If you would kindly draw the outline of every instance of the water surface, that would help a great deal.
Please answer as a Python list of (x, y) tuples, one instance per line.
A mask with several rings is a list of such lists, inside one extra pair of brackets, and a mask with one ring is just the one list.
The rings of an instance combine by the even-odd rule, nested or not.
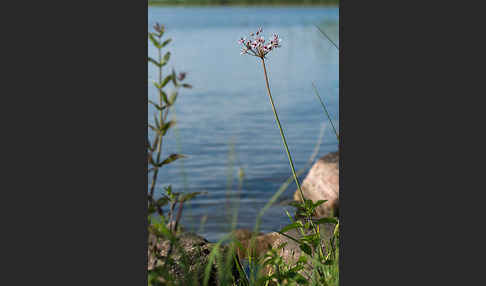
[[(207, 191), (207, 195), (198, 197), (185, 207), (182, 223), (185, 227), (197, 231), (213, 242), (228, 230), (231, 207), (240, 196), (238, 227), (253, 228), (258, 212), (291, 174), (288, 162), (274, 118), (266, 91), (261, 63), (254, 57), (240, 55), (237, 40), (259, 26), (263, 26), (265, 35), (270, 36), (272, 32), (278, 33), (283, 40), (283, 47), (274, 51), (266, 62), (273, 96), (297, 169), (303, 168), (316, 147), (322, 125), (324, 125), (324, 135), (319, 147), (318, 157), (337, 150), (337, 141), (312, 88), (314, 81), (338, 128), (338, 52), (320, 33), (313, 24), (320, 25), (337, 44), (338, 40), (338, 8), (316, 7), (301, 8), (295, 7), (164, 7), (150, 6), (148, 12), (148, 24), (150, 30), (156, 21), (166, 25), (166, 36), (174, 39), (166, 50), (171, 51), (172, 57), (165, 71), (173, 69), (188, 72), (186, 81), (195, 87), (182, 90), (172, 114), (177, 116), (177, 129), (170, 131), (164, 142), (164, 153), (184, 153), (189, 158), (172, 163), (160, 173), (158, 193), (162, 192), (162, 187), (171, 184), (175, 191)], [(262, 232), (275, 231), (289, 222), (284, 211), (293, 209), (280, 203), (268, 210), (262, 222)], [(157, 79), (157, 71), (150, 65), (149, 76), (148, 97), (152, 100), (158, 100), (156, 91), (151, 82)], [(245, 178), (241, 191), (238, 196), (237, 172), (240, 167), (244, 170)], [(294, 184), (283, 195), (282, 200), (290, 199), (295, 191)], [(148, 55), (156, 58), (156, 49), (149, 45)], [(149, 122), (153, 121), (154, 108), (149, 106)], [(198, 229), (203, 218), (207, 218), (203, 229)]]

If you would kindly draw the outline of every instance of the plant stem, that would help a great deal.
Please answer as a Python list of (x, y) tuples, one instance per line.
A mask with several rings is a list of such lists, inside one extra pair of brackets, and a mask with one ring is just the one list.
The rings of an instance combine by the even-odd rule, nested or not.
[(280, 133), (286, 152), (289, 162), (294, 179), (299, 190), (301, 195), (302, 200), (305, 204), (305, 198), (302, 190), (297, 176), (295, 170), (292, 158), (290, 153), (288, 147), (283, 130), (280, 123), (270, 90), (269, 84), (265, 63), (263, 58), (261, 58), (266, 82), (266, 85), (270, 101), (275, 118), (277, 124), (279, 129)]
[[(155, 168), (153, 176), (150, 191), (150, 197), (153, 198), (154, 194), (156, 181), (158, 176), (158, 169), (160, 168)], [(156, 163), (160, 162), (162, 144), (163, 136), (160, 134), (156, 134), (159, 138), (157, 146), (157, 158)], [(163, 123), (163, 121), (164, 123), (162, 110), (159, 110), (159, 124), (161, 127)], [(159, 66), (159, 84), (163, 83), (162, 82), (162, 68), (163, 67)], [(163, 103), (161, 92), (159, 89), (159, 103), (161, 107)], [(162, 56), (161, 52), (161, 48), (158, 49), (158, 54), (159, 62), (161, 62)]]
[(326, 37), (329, 42), (332, 43), (332, 44), (339, 52), (339, 48), (334, 41), (332, 41), (328, 35), (317, 25), (314, 26), (322, 33), (320, 34), (322, 34)]
[(319, 94), (316, 87), (315, 86), (313, 82), (312, 85), (314, 89), (315, 93), (321, 104), (331, 125), (338, 141), (339, 143), (339, 135), (335, 127), (328, 111)]
[(178, 231), (177, 230), (177, 228), (179, 224), (179, 222), (181, 218), (183, 206), (183, 201), (180, 201), (179, 204), (178, 212), (177, 215), (174, 227), (174, 232)]

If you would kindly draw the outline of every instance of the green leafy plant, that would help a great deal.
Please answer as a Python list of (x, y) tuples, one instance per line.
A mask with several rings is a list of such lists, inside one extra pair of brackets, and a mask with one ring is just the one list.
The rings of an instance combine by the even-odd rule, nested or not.
[[(147, 138), (148, 160), (149, 167), (148, 174), (152, 173), (152, 178), (149, 191), (148, 190), (149, 215), (157, 212), (160, 216), (164, 215), (163, 207), (170, 202), (169, 214), (169, 223), (173, 221), (173, 215), (176, 203), (180, 204), (179, 213), (182, 209), (182, 203), (190, 199), (200, 193), (196, 193), (183, 195), (173, 192), (171, 184), (165, 188), (165, 194), (156, 200), (155, 193), (159, 171), (162, 167), (186, 156), (179, 154), (171, 154), (165, 158), (162, 157), (163, 151), (163, 141), (168, 131), (177, 123), (173, 120), (168, 120), (168, 116), (171, 108), (175, 103), (178, 96), (178, 92), (180, 88), (191, 88), (191, 85), (182, 82), (187, 74), (183, 72), (178, 74), (173, 70), (164, 77), (163, 74), (163, 67), (166, 66), (170, 59), (171, 53), (167, 52), (163, 55), (162, 51), (173, 39), (162, 40), (166, 28), (158, 23), (154, 27), (155, 32), (150, 32), (148, 36), (151, 43), (157, 48), (158, 54), (157, 60), (148, 56), (148, 62), (156, 66), (158, 70), (158, 81), (153, 83), (159, 95), (159, 102), (148, 100), (149, 104), (153, 105), (158, 112), (154, 115), (154, 124), (149, 124), (148, 127), (153, 132), (154, 138), (152, 144)], [(165, 90), (170, 81), (174, 88), (169, 97)]]
[[(153, 46), (157, 47), (158, 55), (157, 59), (149, 57), (147, 61), (158, 69), (158, 80), (153, 83), (159, 95), (159, 102), (147, 101), (155, 107), (154, 122), (148, 126), (153, 135), (152, 143), (147, 137), (148, 169), (148, 173), (152, 178), (147, 195), (148, 201), (148, 227), (149, 233), (154, 239), (153, 243), (149, 245), (149, 253), (154, 257), (153, 266), (148, 272), (148, 285), (170, 285), (175, 280), (169, 269), (175, 265), (175, 261), (171, 257), (175, 249), (179, 250), (181, 262), (179, 265), (189, 274), (188, 259), (178, 245), (178, 231), (184, 203), (202, 192), (184, 193), (173, 192), (171, 185), (164, 187), (164, 192), (158, 197), (155, 192), (160, 169), (186, 156), (179, 154), (171, 154), (163, 158), (163, 141), (169, 130), (175, 126), (175, 120), (169, 120), (168, 116), (177, 99), (180, 88), (192, 88), (189, 84), (183, 82), (186, 76), (184, 72), (177, 74), (174, 69), (164, 77), (163, 69), (169, 62), (171, 53), (166, 51), (163, 55), (163, 50), (172, 40), (163, 38), (165, 27), (157, 23), (154, 27), (154, 32), (148, 33), (148, 38)], [(166, 254), (162, 256), (158, 247), (159, 238), (171, 243)], [(166, 89), (169, 83), (173, 85), (173, 90), (168, 97)], [(188, 275), (187, 279), (191, 280), (192, 276)]]

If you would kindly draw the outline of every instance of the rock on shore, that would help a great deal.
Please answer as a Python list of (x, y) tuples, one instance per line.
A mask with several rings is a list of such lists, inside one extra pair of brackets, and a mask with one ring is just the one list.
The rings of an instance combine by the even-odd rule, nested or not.
[[(319, 206), (315, 215), (319, 217), (326, 217), (338, 214), (337, 213), (339, 208), (339, 152), (332, 152), (322, 157), (314, 163), (305, 179), (304, 180), (301, 186), (304, 195), (306, 199), (309, 199), (315, 202), (319, 200), (328, 200)], [(301, 195), (298, 189), (294, 192), (294, 200), (301, 201)]]
[[(276, 232), (272, 232), (264, 234), (260, 234), (255, 237), (255, 241), (253, 245), (256, 257), (263, 257), (267, 251), (273, 248), (275, 249), (285, 242), (286, 246), (279, 250), (278, 253), (288, 265), (292, 265), (298, 260), (302, 253), (302, 251), (297, 243), (293, 240)], [(243, 229), (241, 229), (234, 232), (235, 238), (239, 240), (244, 249), (240, 250), (237, 248), (238, 256), (242, 259), (247, 258), (247, 250), (251, 242), (251, 231)], [(336, 225), (327, 223), (321, 225), (321, 236), (324, 241), (329, 241), (332, 236), (335, 226)], [(285, 234), (297, 239), (302, 235), (295, 229), (286, 232)], [(265, 273), (269, 273), (270, 269), (269, 268), (261, 269)], [(306, 268), (310, 270), (311, 266), (310, 264)]]
[[(169, 267), (169, 273), (178, 281), (182, 283), (202, 283), (204, 275), (204, 270), (209, 261), (209, 255), (214, 245), (202, 237), (194, 233), (186, 232), (182, 232), (178, 234), (178, 247), (174, 247), (170, 257), (174, 262)], [(158, 256), (162, 257), (166, 257), (170, 248), (170, 241), (165, 239), (157, 238), (151, 233), (149, 234), (148, 261), (148, 270), (154, 269), (156, 259), (153, 251), (155, 244)], [(217, 285), (216, 278), (218, 269), (218, 265), (213, 263), (210, 275), (209, 285)], [(239, 278), (239, 274), (234, 264), (232, 274), (237, 281)], [(222, 253), (226, 253), (229, 249), (225, 246), (221, 246)], [(162, 266), (164, 262), (157, 259), (157, 266)], [(184, 259), (189, 271), (188, 273), (182, 263)], [(189, 273), (195, 281), (187, 281)], [(160, 277), (162, 283), (167, 283)]]

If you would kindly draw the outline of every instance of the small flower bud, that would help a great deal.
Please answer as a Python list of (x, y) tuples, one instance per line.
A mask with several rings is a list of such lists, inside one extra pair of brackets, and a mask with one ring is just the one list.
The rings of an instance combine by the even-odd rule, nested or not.
[(163, 32), (164, 28), (164, 27), (159, 24), (157, 21), (156, 23), (153, 27), (155, 31), (159, 33)]
[(179, 81), (183, 81), (185, 79), (186, 75), (186, 73), (185, 72), (181, 72), (180, 74), (179, 72), (178, 79)]

